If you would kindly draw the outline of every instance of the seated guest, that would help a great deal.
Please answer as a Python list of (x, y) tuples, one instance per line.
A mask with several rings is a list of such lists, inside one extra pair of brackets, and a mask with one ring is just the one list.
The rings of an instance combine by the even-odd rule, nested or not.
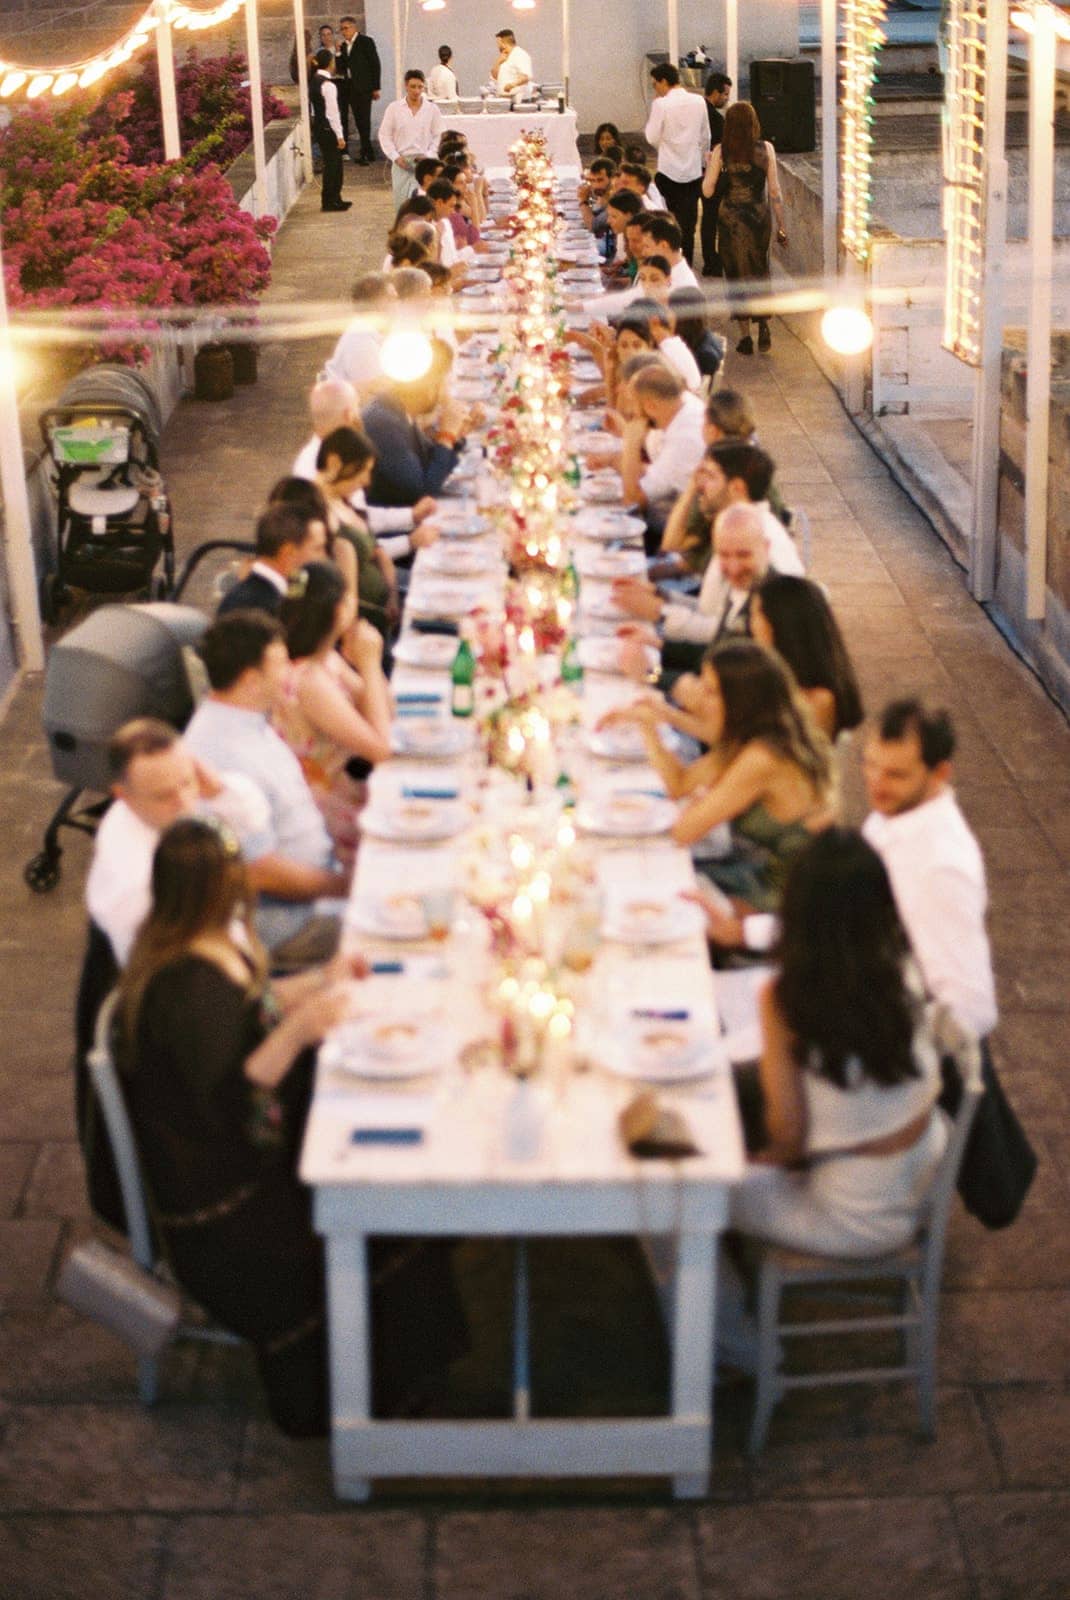
[(858, 683), (843, 637), (821, 586), (805, 578), (773, 572), (766, 576), (751, 596), (750, 629), (753, 638), (775, 652), (790, 667), (803, 699), (807, 702), (817, 725), (830, 741), (860, 725), (864, 715)]
[[(357, 963), (344, 960), (268, 986), (264, 951), (246, 917), (251, 885), (233, 834), (200, 821), (185, 819), (164, 834), (153, 861), (153, 906), (136, 942), (120, 986), (119, 1057), (130, 1115), (166, 1256), (181, 1287), (221, 1325), (253, 1344), (272, 1419), (290, 1436), (326, 1433), (329, 1419), (322, 1243), (312, 1228), (310, 1193), (295, 1173), (311, 1085), (311, 1050), (355, 1011)], [(378, 1240), (371, 1247), (373, 1363), (376, 1413), (395, 1409), (427, 1369), (439, 1367), (463, 1346), (463, 1323), (445, 1252), (406, 1245), (417, 1272), (399, 1270), (398, 1246)]]
[(667, 210), (665, 202), (651, 176), (650, 172), (644, 165), (625, 160), (620, 167), (618, 176), (620, 188), (629, 190), (638, 195), (642, 202), (645, 210), (663, 212)]
[(900, 916), (910, 937), (928, 992), (948, 1007), (960, 1025), (982, 1041), (994, 1029), (998, 1017), (990, 947), (985, 925), (987, 894), (984, 863), (979, 845), (960, 809), (952, 784), (955, 735), (949, 714), (910, 698), (890, 703), (882, 713), (865, 748), (863, 769), (871, 810), (863, 826), (864, 835), (885, 863)]
[(256, 557), (248, 573), (225, 593), (218, 608), (219, 616), (235, 610), (259, 609), (273, 615), (278, 615), (290, 576), (308, 561), (323, 559), (327, 551), (328, 529), (318, 517), (308, 518), (294, 508), (281, 505), (269, 505), (258, 520), (256, 528)]
[[(730, 1193), (729, 1225), (744, 1235), (802, 1251), (865, 1258), (901, 1248), (913, 1237), (947, 1140), (947, 1125), (936, 1104), (941, 1088), (940, 1053), (927, 1020), (924, 988), (880, 858), (856, 833), (832, 827), (811, 843), (792, 869), (783, 897), (779, 971), (758, 997), (762, 1038), (760, 1072), (769, 1142), (756, 1158), (760, 1166)], [(755, 1324), (746, 1312), (742, 1283), (725, 1253), (718, 1303), (717, 1358), (748, 1372), (756, 1367)]]
[(475, 221), (470, 176), (466, 162), (464, 166), (452, 164), (443, 170), (442, 178), (452, 186), (456, 204), (447, 219), (453, 229), (458, 249), (470, 248), (477, 253), (485, 253), (487, 248), (482, 239), (479, 227)]
[(395, 286), (386, 272), (368, 272), (358, 278), (353, 285), (350, 296), (356, 312), (353, 323), (340, 336), (324, 370), (325, 376), (349, 382), (357, 392), (358, 402), (376, 389), (381, 381), (380, 351), (385, 331), (385, 320), (396, 297)]
[(618, 283), (634, 278), (636, 264), (634, 258), (629, 255), (625, 235), (629, 224), (637, 224), (643, 213), (642, 201), (633, 193), (617, 188), (606, 199), (606, 218), (612, 243), (607, 239), (607, 253), (604, 275), (607, 284)]
[[(473, 252), (467, 244), (460, 242), (452, 222), (453, 215), (460, 215), (460, 200), (453, 185), (443, 179), (438, 179), (429, 186), (428, 195), (435, 207), (435, 222), (439, 234), (440, 248), (439, 261), (448, 268), (452, 268), (463, 259), (470, 259)], [(462, 257), (462, 251), (468, 254)]]
[[(734, 639), (712, 646), (704, 656), (696, 699), (690, 703), (689, 725), (711, 748), (688, 765), (663, 746), (658, 731), (667, 711), (663, 702), (652, 696), (610, 714), (606, 721), (635, 722), (643, 731), (648, 756), (672, 797), (688, 799), (672, 828), (675, 842), (697, 849), (699, 869), (743, 907), (761, 911), (777, 910), (789, 868), (817, 831), (833, 822), (836, 806), (831, 751), (801, 702), (789, 671), (777, 657), (750, 639)], [(733, 849), (729, 856), (706, 859), (702, 853), (713, 830), (730, 823)]]
[[(703, 379), (712, 384), (721, 368), (725, 353), (725, 340), (709, 328), (705, 308), (705, 300), (701, 290), (685, 287), (669, 290), (668, 305), (675, 318), (675, 331), (690, 351), (695, 360)], [(647, 265), (651, 260), (668, 258), (648, 257)]]
[[(432, 362), (426, 376), (407, 382), (387, 379), (383, 391), (365, 409), (364, 428), (375, 450), (376, 461), (367, 497), (371, 505), (414, 506), (427, 496), (438, 495), (463, 453), (466, 430), (473, 420), (469, 411), (445, 393), (453, 353), (442, 340), (432, 339)], [(429, 421), (436, 410), (439, 418), (432, 432)]]
[(685, 287), (698, 288), (698, 280), (682, 252), (682, 233), (678, 222), (665, 211), (645, 211), (640, 220), (641, 230), (648, 242), (646, 249), (666, 256), (671, 265), (671, 288), (676, 289)]
[(175, 729), (154, 718), (138, 718), (123, 725), (109, 741), (107, 757), (113, 799), (96, 832), (86, 890), (87, 910), (92, 921), (109, 940), (117, 965), (124, 966), (137, 931), (151, 906), (151, 860), (162, 831), (180, 818), (200, 814), (228, 820), (232, 826), (253, 830), (266, 824), (267, 804), (253, 783), (236, 773), (216, 774), (194, 758)]
[(618, 128), (611, 122), (603, 122), (595, 129), (594, 144), (596, 158), (606, 158), (619, 167), (624, 158), (623, 142)]
[(667, 258), (657, 254), (644, 257), (639, 263), (636, 282), (641, 298), (654, 301), (662, 305), (667, 305), (670, 289), (671, 268)]
[(438, 248), (432, 224), (421, 222), (405, 225), (388, 237), (386, 255), (384, 259), (384, 269), (389, 275), (399, 268), (408, 267), (422, 268), (434, 259), (430, 252)]
[(579, 186), (578, 195), (582, 220), (586, 228), (601, 242), (611, 233), (607, 213), (607, 202), (617, 174), (616, 166), (608, 158), (596, 158), (591, 164), (585, 179)]
[(359, 835), (357, 812), (364, 799), (363, 787), (345, 770), (353, 756), (373, 765), (390, 756), (390, 695), (382, 664), (382, 637), (371, 624), (356, 619), (356, 605), (337, 567), (313, 562), (296, 575), (281, 616), (292, 668), (286, 691), (273, 710), (272, 722), (300, 762), (302, 772), (324, 817), (339, 863), (352, 865)]
[(313, 915), (316, 900), (344, 897), (348, 890), (348, 874), (337, 868), (325, 824), (295, 756), (270, 725), (269, 717), (285, 694), (290, 667), (281, 624), (260, 612), (233, 612), (211, 624), (197, 647), (212, 689), (195, 712), (185, 732), (185, 742), (192, 754), (220, 770), (242, 773), (259, 787), (270, 808), (266, 827), (240, 834), (251, 882), (260, 897), (255, 918), (260, 936), (273, 951), (300, 933)]
[(371, 535), (366, 519), (353, 506), (353, 496), (366, 490), (371, 480), (375, 459), (373, 446), (364, 433), (344, 427), (333, 430), (322, 442), (317, 456), (316, 482), (327, 502), (329, 530), (334, 541), (332, 556), (358, 600), (361, 615), (387, 637), (396, 624), (398, 612), (397, 581), (392, 559)]
[[(621, 472), (624, 502), (639, 505), (647, 516), (648, 525), (660, 532), (672, 501), (684, 490), (703, 452), (702, 429), (704, 410), (701, 400), (688, 392), (681, 376), (667, 365), (654, 364), (639, 371), (630, 382), (640, 415), (626, 424), (622, 436)], [(657, 429), (663, 437), (656, 459), (643, 468), (642, 444), (649, 429)]]
[(666, 304), (655, 299), (639, 298), (628, 307), (628, 316), (634, 319), (640, 316), (646, 317), (654, 345), (659, 355), (679, 373), (689, 391), (696, 394), (701, 386), (701, 375), (694, 357), (675, 331), (675, 316)]
[(661, 549), (666, 552), (684, 552), (694, 544), (708, 547), (708, 535), (713, 519), (731, 505), (748, 505), (754, 509), (763, 527), (769, 546), (769, 563), (775, 570), (802, 576), (805, 570), (796, 544), (772, 509), (769, 498), (774, 472), (772, 459), (756, 445), (736, 440), (724, 440), (708, 446), (700, 470), (700, 480), (689, 486), (697, 502), (698, 518), (692, 516), (694, 504), (675, 506), (666, 526)]
[(429, 185), (439, 177), (443, 170), (443, 162), (437, 157), (425, 157), (416, 163), (414, 174), (418, 193), (426, 194)]
[[(354, 510), (365, 518), (378, 543), (395, 562), (409, 555), (412, 550), (435, 542), (438, 532), (429, 521), (437, 507), (433, 498), (427, 496), (411, 508), (367, 507), (365, 489), (359, 489), (350, 497)], [(355, 389), (343, 380), (325, 379), (315, 383), (309, 396), (313, 433), (296, 457), (291, 471), (296, 477), (315, 480), (317, 472), (316, 464), (323, 439), (337, 428), (361, 429), (361, 417)]]

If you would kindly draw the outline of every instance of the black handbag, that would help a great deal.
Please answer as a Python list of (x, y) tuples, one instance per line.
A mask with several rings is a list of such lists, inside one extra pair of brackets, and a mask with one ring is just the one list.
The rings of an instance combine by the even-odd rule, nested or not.
[[(1000, 1083), (986, 1043), (981, 1044), (982, 1091), (960, 1165), (957, 1187), (966, 1209), (989, 1229), (996, 1230), (1009, 1226), (1017, 1218), (1037, 1171), (1037, 1157)], [(952, 1058), (943, 1059), (944, 1087), (939, 1103), (950, 1116), (955, 1116), (961, 1095), (961, 1082), (956, 1064)]]

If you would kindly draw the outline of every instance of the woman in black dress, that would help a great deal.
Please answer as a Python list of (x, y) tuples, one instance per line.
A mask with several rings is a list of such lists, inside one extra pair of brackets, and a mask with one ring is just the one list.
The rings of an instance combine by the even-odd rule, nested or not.
[[(702, 185), (703, 195), (708, 199), (719, 196), (718, 249), (727, 282), (768, 279), (772, 221), (775, 214), (778, 244), (788, 243), (783, 224), (783, 202), (778, 179), (775, 151), (769, 142), (762, 140), (758, 116), (750, 102), (740, 101), (727, 108), (722, 142), (711, 151)], [(742, 336), (736, 346), (737, 353), (752, 355), (755, 347), (749, 330), (752, 319), (758, 322), (758, 350), (767, 352), (772, 344), (768, 317), (737, 316), (736, 320), (742, 324)]]
[[(139, 933), (121, 981), (120, 1046), (126, 1097), (158, 1235), (179, 1285), (222, 1325), (253, 1344), (273, 1419), (285, 1432), (299, 1436), (324, 1432), (329, 1420), (322, 1246), (312, 1227), (309, 1191), (297, 1180), (296, 1163), (310, 1094), (312, 1049), (352, 1011), (355, 964), (339, 958), (325, 967), (268, 985), (263, 951), (247, 919), (251, 896), (237, 841), (226, 829), (193, 818), (178, 822), (163, 835), (153, 862), (153, 907)], [(372, 1280), (379, 1280), (373, 1311), (378, 1410), (390, 1407), (441, 1352), (426, 1346), (442, 1343), (442, 1326), (455, 1335), (460, 1322), (449, 1274), (422, 1273), (415, 1306), (410, 1273), (394, 1271), (390, 1245), (377, 1243)]]

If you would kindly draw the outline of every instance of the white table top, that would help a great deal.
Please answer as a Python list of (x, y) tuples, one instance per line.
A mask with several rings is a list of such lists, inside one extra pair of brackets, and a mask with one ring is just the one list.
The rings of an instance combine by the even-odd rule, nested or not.
[[(456, 1059), (465, 1043), (492, 1035), (497, 1021), (483, 1004), (479, 914), (466, 908), (450, 940), (437, 953), (429, 946), (348, 933), (349, 941), (372, 957), (417, 962), (400, 976), (373, 977), (367, 984), (368, 1011), (402, 1015), (431, 1007), (439, 1072), (411, 1082), (376, 1085), (340, 1067), (320, 1068), (301, 1161), (301, 1177), (317, 1189), (317, 1225), (420, 1230), (440, 1218), (442, 1232), (605, 1231), (630, 1219), (640, 1232), (681, 1226), (684, 1210), (722, 1219), (726, 1186), (741, 1177), (745, 1160), (728, 1056), (719, 1042), (712, 1047), (710, 1076), (661, 1092), (662, 1103), (679, 1106), (702, 1153), (681, 1162), (635, 1161), (617, 1134), (617, 1115), (639, 1085), (597, 1065), (634, 1007), (682, 1008), (716, 1042), (720, 1034), (713, 978), (701, 933), (662, 948), (602, 943), (580, 1003), (575, 1055), (593, 1063), (583, 1071), (551, 1067), (535, 1084), (546, 1110), (543, 1143), (534, 1161), (510, 1160), (505, 1140), (506, 1107), (516, 1083), (497, 1067), (466, 1073)], [(361, 842), (351, 901), (378, 897), (402, 885), (416, 893), (456, 883), (465, 841), (463, 835), (442, 843), (409, 845), (366, 837)], [(687, 889), (695, 877), (689, 854), (665, 835), (645, 841), (598, 841), (600, 879), (617, 894), (627, 882), (646, 890)], [(393, 760), (376, 770), (371, 781), (371, 801), (411, 784), (457, 785), (474, 806), (485, 769), (475, 752), (460, 761)], [(658, 781), (647, 765), (601, 761), (586, 752), (578, 735), (567, 767), (581, 799), (610, 787), (649, 787)], [(581, 704), (581, 727), (593, 727), (606, 710), (633, 697), (635, 687), (620, 677), (588, 672)], [(449, 720), (449, 673), (397, 665), (392, 682), (395, 692), (441, 692), (441, 705), (431, 711)], [(354, 1127), (421, 1126), (422, 1141), (408, 1148), (351, 1145)], [(416, 593), (429, 575), (427, 556), (418, 554), (412, 581)], [(583, 580), (584, 609), (610, 585)], [(483, 580), (489, 595), (500, 594), (500, 573)], [(582, 1206), (567, 1198), (579, 1184), (585, 1190)], [(437, 978), (428, 973), (444, 961), (450, 976)]]
[(546, 135), (549, 153), (559, 179), (578, 174), (581, 164), (577, 142), (577, 118), (574, 110), (568, 108), (564, 113), (526, 109), (499, 113), (453, 114), (443, 116), (444, 128), (461, 132), (465, 135), (479, 165), (490, 175), (511, 172), (509, 150), (523, 132), (537, 129)]

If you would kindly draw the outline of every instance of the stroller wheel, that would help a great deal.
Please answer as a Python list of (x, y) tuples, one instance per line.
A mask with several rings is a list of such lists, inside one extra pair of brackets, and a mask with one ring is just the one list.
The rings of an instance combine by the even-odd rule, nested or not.
[(41, 851), (28, 862), (24, 870), (24, 880), (30, 889), (37, 894), (44, 894), (53, 890), (59, 882), (61, 871), (59, 859), (45, 851)]
[(40, 608), (42, 620), (48, 625), (54, 625), (58, 620), (61, 609), (69, 598), (69, 592), (59, 580), (57, 573), (47, 573), (42, 580), (40, 587)]

